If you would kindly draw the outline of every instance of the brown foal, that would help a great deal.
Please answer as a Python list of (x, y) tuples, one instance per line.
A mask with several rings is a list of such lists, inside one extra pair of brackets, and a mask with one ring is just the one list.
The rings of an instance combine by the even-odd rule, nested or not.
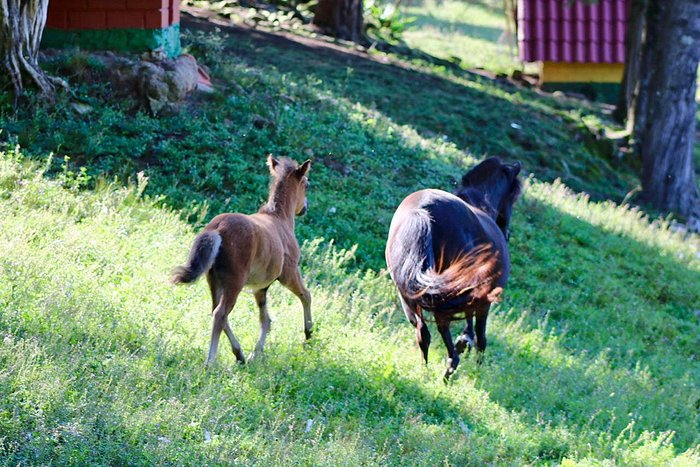
[(213, 320), (211, 340), (206, 366), (210, 367), (216, 361), (221, 331), (225, 332), (231, 344), (234, 355), (240, 363), (245, 363), (244, 354), (228, 323), (228, 316), (235, 304), (239, 294), (244, 287), (252, 289), (258, 307), (261, 331), (255, 348), (248, 360), (262, 354), (270, 323), (266, 302), (266, 294), (269, 286), (277, 280), (301, 300), (304, 313), (304, 328), (306, 339), (310, 338), (312, 330), (311, 297), (301, 278), (299, 267), (300, 249), (294, 233), (295, 216), (305, 214), (307, 207), (306, 193), (308, 184), (307, 174), (311, 164), (308, 160), (300, 165), (291, 159), (268, 156), (268, 163), (272, 178), (268, 201), (254, 214), (227, 213), (216, 216), (196, 238), (190, 252), (187, 264), (176, 269), (173, 278), (174, 283), (190, 283), (206, 272), (213, 303)]

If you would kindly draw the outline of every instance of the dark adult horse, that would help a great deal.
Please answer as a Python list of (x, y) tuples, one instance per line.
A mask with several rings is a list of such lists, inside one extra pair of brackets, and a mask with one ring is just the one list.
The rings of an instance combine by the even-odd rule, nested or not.
[[(386, 259), (390, 274), (398, 289), (401, 303), (407, 318), (416, 328), (416, 338), (427, 364), (430, 335), (422, 311), (432, 312), (448, 352), (448, 367), (444, 379), (451, 377), (459, 363), (459, 355), (474, 345), (478, 352), (483, 352), (487, 344), (485, 332), (488, 313), (491, 303), (498, 301), (509, 276), (510, 266), (508, 244), (511, 209), (521, 190), (521, 181), (517, 178), (521, 168), (520, 163), (504, 164), (497, 158), (489, 158), (479, 164), (463, 176), (461, 185), (455, 195), (436, 189), (421, 190), (410, 195), (403, 200), (393, 217), (386, 248)], [(466, 326), (454, 344), (449, 328), (450, 321), (466, 318)]]

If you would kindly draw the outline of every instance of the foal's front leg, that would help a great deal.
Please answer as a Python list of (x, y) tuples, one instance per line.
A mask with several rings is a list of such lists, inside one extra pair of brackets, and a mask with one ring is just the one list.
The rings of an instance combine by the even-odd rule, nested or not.
[(305, 336), (307, 340), (311, 338), (313, 325), (311, 313), (311, 295), (307, 288), (305, 287), (298, 267), (295, 267), (283, 272), (279, 279), (280, 283), (287, 288), (299, 298), (303, 306), (304, 318), (304, 328)]

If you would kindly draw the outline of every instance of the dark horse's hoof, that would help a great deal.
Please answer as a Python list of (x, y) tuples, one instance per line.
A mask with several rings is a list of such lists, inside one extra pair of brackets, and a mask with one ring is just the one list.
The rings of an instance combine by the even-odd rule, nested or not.
[(455, 373), (456, 369), (459, 364), (459, 358), (455, 356), (455, 358), (451, 359), (448, 358), (448, 367), (443, 377), (443, 382), (447, 383), (450, 377)]
[(305, 336), (306, 340), (307, 340), (311, 339), (313, 332), (313, 330), (305, 330)]
[(450, 376), (456, 371), (452, 368), (448, 368), (445, 373), (443, 377), (443, 381), (446, 385), (449, 381)]
[(459, 336), (455, 343), (455, 348), (458, 354), (462, 354), (465, 350), (472, 351), (473, 343), (470, 337), (464, 336)]

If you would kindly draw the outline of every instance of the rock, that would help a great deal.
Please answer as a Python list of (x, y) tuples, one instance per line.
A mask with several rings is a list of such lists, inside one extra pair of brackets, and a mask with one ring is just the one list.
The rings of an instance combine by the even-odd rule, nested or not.
[(91, 112), (94, 110), (92, 106), (85, 104), (77, 102), (74, 102), (70, 104), (74, 111), (80, 115), (83, 115)]
[(174, 59), (156, 60), (152, 57), (136, 62), (132, 60), (118, 59), (111, 72), (114, 89), (119, 94), (132, 96), (147, 106), (152, 113), (157, 114), (165, 107), (180, 102), (189, 94), (196, 89), (199, 78), (198, 66), (194, 57), (188, 54), (184, 54)]
[(198, 72), (197, 90), (202, 92), (209, 93), (214, 93), (214, 87), (211, 81), (210, 75), (207, 71), (203, 66), (199, 65), (197, 70)]

